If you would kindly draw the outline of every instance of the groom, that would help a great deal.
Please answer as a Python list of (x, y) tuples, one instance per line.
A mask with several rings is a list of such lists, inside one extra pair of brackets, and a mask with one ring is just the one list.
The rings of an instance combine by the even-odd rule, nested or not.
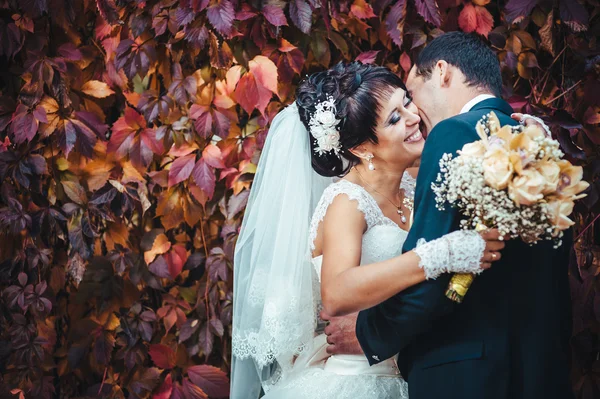
[[(425, 282), (406, 290), (377, 306), (359, 313), (356, 325), (356, 334), (363, 350), (372, 365), (399, 353), (399, 368), (409, 383), (410, 399), (568, 399), (573, 397), (568, 379), (567, 352), (570, 329), (570, 296), (567, 278), (567, 268), (572, 236), (568, 233), (559, 249), (553, 249), (552, 242), (542, 242), (532, 246), (515, 239), (508, 242), (500, 260), (493, 267), (476, 278), (462, 304), (456, 304), (444, 296), (450, 275)], [(422, 156), (416, 189), (414, 222), (403, 249), (408, 251), (414, 248), (420, 238), (430, 241), (459, 228), (460, 215), (455, 209), (437, 210), (431, 185), (439, 173), (439, 161), (444, 153), (454, 153), (468, 143), (479, 139), (474, 126), (482, 116), (492, 111), (496, 113), (502, 125), (515, 123), (510, 116), (512, 109), (500, 96), (502, 83), (500, 68), (495, 54), (478, 37), (453, 31), (438, 37), (425, 47), (410, 73), (407, 84), (429, 133)], [(339, 348), (347, 337), (338, 336), (327, 340)]]

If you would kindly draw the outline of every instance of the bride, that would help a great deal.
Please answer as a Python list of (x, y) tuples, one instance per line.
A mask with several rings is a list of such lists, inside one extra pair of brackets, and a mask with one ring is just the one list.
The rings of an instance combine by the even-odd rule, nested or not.
[(424, 143), (419, 127), (420, 119), (401, 79), (386, 68), (354, 62), (311, 75), (297, 88), (297, 101), (280, 112), (273, 121), (259, 164), (235, 253), (231, 397), (235, 399), (258, 398), (262, 389), (267, 399), (316, 398), (338, 399), (353, 398), (408, 398), (407, 388), (397, 369), (395, 357), (371, 367), (363, 355), (328, 355), (325, 350), (327, 344), (318, 315), (321, 309), (332, 315), (348, 314), (374, 306), (408, 287), (449, 272), (480, 273), (498, 259), (504, 244), (495, 229), (481, 235), (473, 231), (456, 231), (436, 240), (419, 245), (415, 250), (402, 254), (402, 246), (411, 222), (413, 178), (404, 171), (420, 156)]

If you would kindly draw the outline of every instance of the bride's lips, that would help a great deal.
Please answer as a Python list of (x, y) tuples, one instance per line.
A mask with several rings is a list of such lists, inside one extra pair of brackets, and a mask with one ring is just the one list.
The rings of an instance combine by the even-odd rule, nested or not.
[(423, 138), (423, 136), (419, 128), (416, 131), (412, 133), (406, 138), (405, 138), (404, 142), (408, 143), (412, 143), (421, 141)]

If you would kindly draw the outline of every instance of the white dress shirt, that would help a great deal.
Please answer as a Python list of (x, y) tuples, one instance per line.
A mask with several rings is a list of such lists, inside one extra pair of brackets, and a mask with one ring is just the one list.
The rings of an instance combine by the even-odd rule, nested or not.
[(460, 113), (461, 114), (468, 112), (477, 104), (483, 101), (491, 98), (495, 98), (496, 97), (490, 94), (480, 94), (465, 104), (461, 110)]

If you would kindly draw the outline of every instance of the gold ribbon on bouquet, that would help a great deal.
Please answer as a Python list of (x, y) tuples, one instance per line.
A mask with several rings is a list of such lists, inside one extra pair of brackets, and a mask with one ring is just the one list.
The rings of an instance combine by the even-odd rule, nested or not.
[[(448, 285), (445, 296), (455, 302), (461, 303), (475, 278), (475, 274), (465, 273), (455, 273), (452, 277)], [(476, 231), (481, 232), (487, 230), (486, 225), (478, 224), (475, 229)]]

